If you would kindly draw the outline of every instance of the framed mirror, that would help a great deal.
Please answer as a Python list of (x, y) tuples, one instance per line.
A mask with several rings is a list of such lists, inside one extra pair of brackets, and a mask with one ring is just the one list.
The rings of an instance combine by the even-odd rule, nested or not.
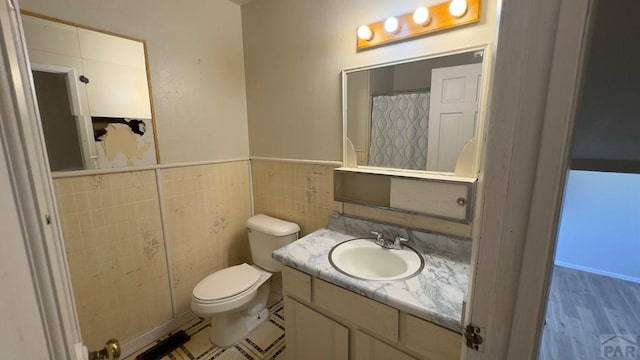
[(462, 52), (410, 60), (343, 71), (344, 159), (345, 167), (423, 173), (429, 172), (470, 177), (475, 177), (479, 155), (475, 139), (482, 130), (481, 100), (484, 89), (485, 48), (477, 48)]
[(159, 160), (150, 96), (145, 45), (143, 41), (56, 20), (32, 13), (23, 11), (22, 18), (49, 162), (52, 172), (118, 168), (158, 164)]

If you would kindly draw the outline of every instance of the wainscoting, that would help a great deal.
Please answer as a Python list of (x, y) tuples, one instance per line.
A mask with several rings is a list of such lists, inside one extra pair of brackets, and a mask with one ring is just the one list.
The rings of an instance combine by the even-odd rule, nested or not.
[(333, 169), (339, 166), (338, 164), (326, 164), (318, 163), (251, 159), (254, 207), (255, 214), (261, 213), (296, 223), (301, 227), (301, 237), (327, 225), (328, 219), (330, 214), (341, 210), (341, 203), (333, 201)]
[(254, 207), (256, 214), (262, 213), (298, 223), (301, 227), (303, 236), (327, 225), (328, 215), (334, 212), (342, 212), (346, 214), (362, 218), (371, 219), (385, 223), (465, 238), (471, 239), (472, 224), (464, 224), (418, 215), (378, 208), (338, 202), (333, 200), (333, 169), (340, 166), (340, 163), (324, 162), (317, 162), (302, 160), (285, 160), (261, 158), (251, 158)]
[[(330, 213), (343, 211), (351, 215), (374, 219), (387, 223), (462, 237), (470, 237), (471, 226), (381, 209), (341, 203), (333, 200), (333, 169), (341, 164), (332, 162), (292, 161), (273, 159), (253, 159), (204, 164), (164, 165), (132, 171), (55, 175), (54, 182), (57, 202), (82, 336), (85, 344), (91, 349), (101, 348), (106, 339), (114, 337), (120, 339), (125, 356), (192, 319), (190, 304), (192, 289), (203, 277), (219, 269), (251, 260), (245, 223), (252, 214), (251, 196), (255, 214), (262, 213), (299, 224), (302, 236), (326, 226)], [(279, 287), (279, 276), (274, 276), (274, 290)]]
[(57, 202), (83, 341), (91, 349), (101, 348), (105, 340), (114, 337), (119, 339), (125, 354), (142, 346), (193, 317), (189, 307), (193, 286), (206, 275), (218, 269), (250, 260), (245, 224), (251, 213), (249, 160), (188, 166), (163, 166), (148, 170), (65, 177), (55, 177), (54, 182)]

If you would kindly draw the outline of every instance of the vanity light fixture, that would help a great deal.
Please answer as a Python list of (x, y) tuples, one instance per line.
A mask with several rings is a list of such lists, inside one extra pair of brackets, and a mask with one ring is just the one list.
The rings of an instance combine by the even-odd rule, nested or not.
[(370, 27), (366, 25), (360, 25), (362, 26), (358, 27), (357, 34), (358, 39), (365, 40), (363, 41), (368, 41), (372, 39), (374, 34)]
[(449, 13), (453, 16), (457, 18), (464, 16), (467, 11), (467, 5), (466, 0), (452, 0), (449, 5)]
[(385, 20), (360, 26), (357, 30), (357, 50), (360, 51), (396, 42), (429, 35), (433, 33), (478, 22), (480, 18), (480, 6), (481, 0), (451, 0), (429, 7), (420, 7), (413, 12), (398, 16), (390, 17)]
[(417, 9), (416, 9), (413, 14), (413, 22), (419, 25), (425, 26), (429, 24), (431, 19), (430, 17), (429, 10), (425, 7), (421, 7)]
[(387, 33), (392, 34), (397, 33), (399, 29), (399, 23), (397, 18), (393, 17), (390, 17), (385, 20), (384, 24), (384, 28)]

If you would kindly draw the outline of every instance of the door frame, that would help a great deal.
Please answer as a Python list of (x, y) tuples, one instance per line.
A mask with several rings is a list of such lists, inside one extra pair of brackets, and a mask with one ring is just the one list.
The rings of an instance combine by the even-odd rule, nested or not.
[(97, 152), (95, 144), (91, 117), (83, 111), (81, 104), (80, 87), (77, 85), (78, 73), (75, 68), (63, 66), (36, 63), (30, 62), (31, 71), (44, 72), (58, 74), (64, 74), (67, 86), (67, 91), (70, 102), (69, 106), (76, 123), (78, 139), (80, 143), (81, 154), (85, 170), (97, 169)]
[(501, 7), (498, 48), (492, 104), (483, 169), (479, 181), (484, 187), (478, 213), (474, 235), (473, 265), (469, 304), (466, 310), (467, 320), (481, 327), (484, 340), (484, 352), (464, 351), (463, 359), (473, 360), (486, 359), (536, 359), (546, 306), (556, 238), (556, 231), (568, 163), (571, 134), (581, 75), (592, 0), (510, 0)]
[[(31, 336), (38, 337), (33, 343), (46, 343), (46, 349), (40, 349), (52, 359), (87, 359), (87, 349), (82, 344), (65, 254), (53, 191), (53, 186), (34, 94), (34, 87), (29, 65), (19, 8), (15, 0), (5, 0), (0, 6), (0, 50), (2, 54), (0, 84), (1, 117), (0, 130), (0, 145), (3, 149), (3, 162), (8, 168), (7, 178), (12, 188), (13, 198), (7, 209), (13, 208), (22, 233), (21, 240), (28, 262), (14, 271), (28, 271), (35, 295), (39, 314), (42, 322), (40, 329), (30, 328), (36, 332), (23, 335), (27, 347), (31, 342)], [(16, 308), (22, 308), (21, 301), (27, 302), (31, 300), (15, 298)], [(24, 354), (8, 354), (20, 356), (31, 352), (24, 348)], [(17, 320), (22, 318), (23, 314), (15, 314)], [(11, 241), (21, 241), (13, 237)]]

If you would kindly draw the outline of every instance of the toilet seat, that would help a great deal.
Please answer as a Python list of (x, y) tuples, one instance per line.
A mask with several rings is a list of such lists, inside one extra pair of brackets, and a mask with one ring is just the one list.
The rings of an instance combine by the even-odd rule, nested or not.
[(257, 283), (261, 276), (260, 271), (245, 263), (239, 265), (233, 266), (214, 272), (199, 282), (193, 290), (193, 297), (200, 302), (207, 303), (213, 303), (228, 300), (247, 291)]
[[(258, 289), (270, 279), (272, 274), (261, 269), (254, 265), (242, 264), (220, 270), (208, 276), (197, 284), (192, 294), (191, 309), (198, 315), (204, 317), (223, 312), (238, 310), (253, 300), (258, 292)], [(232, 286), (230, 287), (223, 287), (222, 283)], [(253, 280), (256, 274), (258, 279)]]

